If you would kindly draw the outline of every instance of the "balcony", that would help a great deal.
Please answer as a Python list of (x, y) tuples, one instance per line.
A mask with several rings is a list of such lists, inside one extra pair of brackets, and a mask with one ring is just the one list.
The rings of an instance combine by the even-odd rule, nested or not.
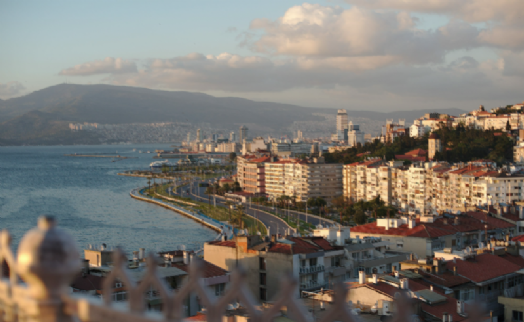
[(323, 272), (325, 269), (323, 265), (316, 265), (318, 266), (301, 267), (299, 272), (300, 272), (301, 275), (311, 274), (321, 272)]
[(300, 284), (300, 290), (303, 291), (308, 291), (315, 290), (321, 288), (326, 287), (329, 285), (326, 283), (321, 283), (317, 281), (313, 280), (303, 283)]

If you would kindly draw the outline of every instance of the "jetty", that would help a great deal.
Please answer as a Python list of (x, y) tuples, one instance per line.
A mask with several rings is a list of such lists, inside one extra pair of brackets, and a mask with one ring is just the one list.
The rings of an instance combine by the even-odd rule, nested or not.
[(64, 154), (64, 156), (73, 157), (82, 157), (101, 158), (110, 158), (115, 159), (112, 161), (118, 161), (128, 159), (135, 159), (139, 157), (132, 157), (117, 155), (96, 154), (78, 154), (74, 153), (76, 154)]

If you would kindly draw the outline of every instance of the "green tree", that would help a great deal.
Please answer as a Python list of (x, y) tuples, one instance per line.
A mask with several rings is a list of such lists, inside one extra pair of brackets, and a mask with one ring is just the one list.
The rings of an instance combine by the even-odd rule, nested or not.
[(363, 210), (362, 209), (358, 209), (355, 214), (354, 216), (354, 220), (357, 225), (361, 225), (366, 223), (367, 218)]

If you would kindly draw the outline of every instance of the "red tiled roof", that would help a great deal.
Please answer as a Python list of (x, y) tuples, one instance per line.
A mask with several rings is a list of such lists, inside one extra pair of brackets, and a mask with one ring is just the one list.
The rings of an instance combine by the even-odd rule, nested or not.
[(413, 228), (409, 228), (406, 224), (402, 225), (397, 228), (391, 228), (391, 227), (387, 230), (383, 227), (377, 226), (377, 223), (375, 222), (363, 225), (353, 227), (351, 232), (359, 233), (363, 233), (383, 235), (406, 236), (413, 237), (432, 238), (454, 234), (455, 232), (450, 231), (442, 229), (437, 227), (431, 226), (426, 223), (422, 224), (417, 220), (417, 225)]
[(514, 237), (510, 240), (515, 241), (524, 242), (524, 235), (519, 235)]
[(232, 240), (228, 240), (230, 241), (212, 241), (207, 244), (213, 245), (227, 247), (235, 248), (236, 246), (236, 242)]
[[(228, 273), (229, 272), (207, 261), (203, 260), (203, 268), (202, 273), (203, 271), (202, 277), (205, 278), (209, 278), (219, 276), (227, 275)], [(180, 269), (186, 272), (187, 273), (189, 273), (189, 265), (186, 265), (182, 263), (172, 263), (172, 267), (175, 267)]]
[(516, 226), (516, 225), (501, 219), (492, 217), (488, 215), (487, 217), (485, 212), (467, 212), (465, 216), (469, 216), (478, 220), (482, 220), (486, 223), (488, 224), (488, 229), (495, 229), (500, 228), (498, 229), (511, 228)]
[(426, 150), (420, 149), (416, 149), (411, 151), (410, 151), (406, 153), (405, 154), (405, 155), (420, 156), (426, 156), (424, 155), (428, 152)]
[(424, 157), (416, 157), (409, 155), (395, 155), (395, 159), (400, 160), (404, 160), (413, 161), (422, 162), (426, 160), (426, 158)]
[(207, 320), (207, 315), (199, 312), (194, 316), (184, 318), (184, 321), (193, 321), (206, 322)]
[(524, 268), (524, 258), (521, 256), (512, 255), (507, 253), (503, 256), (500, 256), (503, 258), (511, 262), (512, 263), (517, 265), (521, 267), (522, 268)]
[(436, 275), (426, 272), (419, 270), (418, 274), (422, 275), (428, 281), (433, 284), (438, 285), (449, 288), (471, 282), (467, 278), (457, 275), (455, 275), (451, 272), (445, 272), (441, 274)]
[(457, 266), (457, 274), (469, 279), (474, 282), (479, 283), (485, 281), (504, 275), (514, 273), (522, 268), (518, 265), (513, 263), (501, 257), (487, 253), (476, 256), (474, 261), (456, 259), (456, 264), (452, 261), (447, 262), (446, 265), (447, 269), (453, 271), (454, 267)]
[(250, 162), (259, 163), (269, 162), (271, 159), (271, 157), (269, 156), (263, 156), (265, 157), (261, 157), (256, 159), (250, 160)]
[(280, 253), (290, 255), (294, 254), (293, 253), (294, 247), (291, 247), (295, 245), (280, 243), (272, 243), (269, 247), (268, 251), (271, 252), (276, 253)]
[[(446, 297), (446, 301), (439, 303), (431, 305), (423, 302), (421, 304), (421, 309), (426, 312), (436, 317), (440, 318), (446, 312), (452, 315), (452, 321), (462, 321), (466, 318), (457, 314), (456, 311), (457, 304), (456, 303), (456, 299), (450, 297), (442, 293), (437, 291), (436, 293)], [(399, 288), (389, 284), (382, 282), (378, 282), (377, 284), (369, 283), (361, 285), (355, 285), (355, 287), (365, 287), (383, 294), (394, 299), (395, 293), (399, 292)], [(410, 279), (408, 283), (408, 287), (410, 291), (417, 292), (422, 290), (429, 289), (429, 286), (414, 280)]]

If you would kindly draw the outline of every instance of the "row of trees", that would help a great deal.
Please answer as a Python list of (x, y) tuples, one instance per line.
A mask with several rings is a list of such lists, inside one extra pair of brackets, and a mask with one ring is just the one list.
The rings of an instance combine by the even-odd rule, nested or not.
[(456, 128), (452, 129), (445, 127), (435, 132), (439, 135), (442, 144), (444, 148), (442, 152), (435, 155), (435, 160), (453, 162), (466, 162), (478, 159), (489, 159), (500, 163), (504, 163), (513, 159), (513, 141), (506, 133), (499, 130), (483, 130), (473, 129), (460, 124)]
[[(359, 143), (355, 146), (343, 151), (337, 151), (333, 153), (329, 153), (323, 154), (327, 163), (340, 163), (347, 164), (363, 160), (367, 157), (378, 157), (385, 158), (385, 160), (394, 160), (395, 155), (400, 155), (417, 148), (427, 149), (428, 135), (427, 133), (424, 137), (418, 138), (411, 137), (407, 135), (398, 137), (392, 142), (383, 143), (377, 139), (372, 142), (368, 142), (363, 145)], [(363, 153), (368, 153), (361, 156), (357, 156)]]
[(225, 194), (231, 191), (233, 192), (242, 191), (242, 190), (238, 182), (239, 181), (236, 181), (231, 185), (227, 183), (222, 186), (221, 186), (217, 183), (210, 184), (207, 188), (205, 192), (207, 194), (215, 194), (223, 196)]
[(368, 201), (361, 200), (354, 202), (351, 200), (347, 200), (342, 196), (335, 198), (332, 202), (335, 209), (338, 213), (342, 215), (342, 223), (348, 223), (352, 221), (359, 225), (367, 222), (369, 218), (385, 218), (391, 216), (395, 216), (398, 210), (395, 207), (386, 205), (378, 194), (377, 197)]

